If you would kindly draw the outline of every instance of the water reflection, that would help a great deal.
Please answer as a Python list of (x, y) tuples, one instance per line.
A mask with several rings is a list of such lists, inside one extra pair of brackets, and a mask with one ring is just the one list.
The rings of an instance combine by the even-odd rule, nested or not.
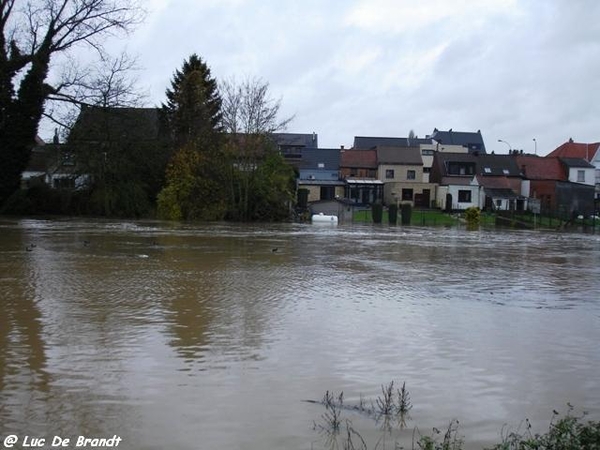
[(7, 423), (11, 412), (18, 412), (17, 421), (35, 421), (37, 410), (29, 407), (36, 398), (44, 397), (48, 390), (49, 377), (46, 371), (47, 359), (40, 312), (35, 294), (34, 256), (25, 249), (26, 245), (20, 229), (9, 229), (4, 235), (8, 243), (4, 252), (8, 257), (0, 259), (0, 273), (6, 274), (0, 279), (0, 290), (3, 294), (0, 310), (0, 400), (2, 422)]
[[(361, 226), (329, 228), (289, 225), (247, 227), (218, 224), (181, 226), (157, 222), (27, 221), (0, 220), (0, 381), (0, 432), (121, 435), (129, 448), (196, 448), (200, 438), (205, 448), (306, 448), (316, 440), (310, 425), (323, 411), (299, 400), (321, 397), (326, 390), (344, 391), (349, 401), (358, 402), (360, 394), (376, 397), (383, 383), (406, 380), (414, 406), (411, 423), (425, 429), (459, 418), (466, 437), (490, 445), (504, 422), (527, 417), (541, 424), (568, 401), (598, 415), (600, 358), (596, 346), (599, 335), (600, 238), (590, 235), (519, 232)], [(371, 424), (350, 417), (367, 437), (375, 431)]]

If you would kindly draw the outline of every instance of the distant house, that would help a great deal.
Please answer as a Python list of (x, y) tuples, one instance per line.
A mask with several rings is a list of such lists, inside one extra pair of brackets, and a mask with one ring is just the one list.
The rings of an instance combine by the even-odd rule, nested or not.
[(308, 196), (308, 202), (324, 200), (332, 200), (336, 198), (341, 198), (344, 194), (344, 182), (340, 180), (340, 149), (303, 148), (301, 152), (301, 160), (299, 163), (298, 189), (306, 189), (309, 191)]
[(340, 176), (345, 182), (344, 198), (351, 200), (358, 205), (369, 205), (375, 203), (383, 202), (383, 182), (377, 178), (378, 174), (377, 153), (375, 149), (362, 150), (354, 149), (348, 150), (341, 150), (340, 167)]
[(432, 141), (431, 137), (422, 138), (396, 137), (371, 137), (355, 136), (354, 139), (353, 149), (368, 149), (373, 150), (379, 147), (394, 147), (398, 148), (419, 147), (421, 151), (422, 161), (423, 183), (429, 183), (429, 176), (433, 161), (433, 156), (436, 151), (450, 151), (441, 146), (441, 148)]
[(557, 193), (559, 189), (558, 186), (567, 180), (567, 176), (564, 165), (560, 162), (559, 158), (553, 157), (541, 157), (530, 155), (521, 155), (515, 154), (514, 158), (521, 171), (524, 181), (523, 183), (526, 187), (526, 195), (530, 198), (538, 200), (540, 205), (540, 209), (543, 214), (549, 214), (558, 209)]
[(447, 131), (438, 130), (436, 127), (430, 137), (438, 151), (453, 152), (462, 152), (464, 148), (469, 154), (486, 154), (486, 149), (480, 130), (476, 132), (461, 132), (450, 129)]
[(576, 158), (542, 157), (527, 155), (515, 155), (515, 160), (520, 169), (524, 179), (524, 185), (528, 187), (528, 197), (537, 199), (540, 204), (540, 209), (543, 214), (555, 215), (566, 219), (571, 217), (574, 213), (589, 215), (594, 212), (594, 186), (593, 181), (585, 182), (594, 178), (594, 167), (583, 159)]
[(595, 167), (584, 159), (582, 158), (569, 158), (561, 157), (560, 160), (566, 169), (568, 174), (568, 181), (574, 183), (578, 183), (593, 186), (595, 185)]
[(556, 157), (561, 158), (576, 158), (583, 159), (593, 165), (595, 169), (594, 179), (595, 191), (595, 198), (600, 201), (600, 142), (590, 143), (578, 143), (573, 141), (573, 138), (558, 147), (546, 156), (550, 158)]
[(483, 191), (483, 207), (489, 210), (514, 210), (523, 211), (526, 207), (525, 201), (528, 193), (524, 193), (522, 189), (522, 176), (521, 171), (515, 159), (510, 155), (480, 154), (476, 156), (477, 166), (477, 180)]
[(408, 147), (382, 147), (377, 147), (378, 175), (379, 179), (384, 182), (384, 204), (395, 204), (403, 202), (408, 202), (415, 206), (429, 206), (432, 195), (432, 188), (430, 184), (423, 181), (423, 164), (421, 156), (421, 151), (418, 146)]
[(38, 184), (45, 184), (56, 189), (80, 189), (88, 185), (90, 177), (82, 170), (81, 166), (77, 164), (77, 158), (71, 146), (58, 143), (58, 137), (55, 135), (54, 143), (48, 144), (39, 138), (36, 139), (36, 145), (32, 150), (28, 165), (22, 175), (22, 188), (27, 188), (32, 187)]
[(442, 209), (451, 210), (462, 210), (472, 207), (481, 207), (481, 187), (477, 179), (477, 157), (469, 153), (454, 153), (436, 152), (434, 156), (430, 177), (430, 182), (438, 185), (435, 201), (437, 206)]
[(145, 142), (156, 141), (166, 136), (166, 130), (161, 119), (161, 109), (154, 108), (112, 107), (108, 108), (98, 107), (84, 107), (70, 132), (68, 142), (80, 144), (86, 143), (93, 144), (117, 144), (135, 142)]
[(513, 157), (509, 155), (477, 154), (473, 153), (452, 153), (436, 152), (431, 174), (431, 181), (438, 184), (436, 200), (438, 206), (444, 209), (461, 210), (471, 207), (476, 207), (500, 210), (522, 210), (526, 208), (525, 202), (526, 198), (523, 194), (521, 171)]
[(309, 134), (295, 133), (273, 133), (271, 137), (279, 153), (284, 157), (286, 161), (294, 167), (298, 169), (302, 156), (302, 150), (310, 148), (314, 149), (318, 148), (318, 135), (314, 132)]

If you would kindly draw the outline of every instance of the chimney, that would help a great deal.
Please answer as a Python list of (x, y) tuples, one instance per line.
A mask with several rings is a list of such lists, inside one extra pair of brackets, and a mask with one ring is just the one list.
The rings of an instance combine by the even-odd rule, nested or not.
[(342, 150), (344, 150), (344, 145), (341, 145), (340, 148)]

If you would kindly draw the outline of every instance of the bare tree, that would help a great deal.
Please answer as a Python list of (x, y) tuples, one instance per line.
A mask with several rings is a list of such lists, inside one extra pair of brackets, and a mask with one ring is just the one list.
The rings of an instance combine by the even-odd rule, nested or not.
[[(230, 178), (230, 195), (236, 218), (240, 220), (251, 220), (260, 215), (256, 211), (260, 203), (270, 203), (264, 199), (272, 195), (274, 190), (287, 191), (288, 167), (272, 156), (274, 143), (271, 138), (272, 133), (284, 130), (294, 117), (279, 119), (281, 100), (272, 98), (269, 93), (269, 84), (254, 77), (238, 83), (234, 80), (224, 81), (220, 86), (222, 101), (222, 128), (227, 135), (226, 154), (232, 162)], [(258, 170), (261, 163), (267, 158), (271, 158), (273, 170), (268, 174)], [(281, 178), (284, 182), (276, 183), (276, 178)]]
[(47, 82), (52, 59), (58, 55), (66, 55), (75, 48), (87, 47), (96, 51), (100, 55), (104, 54), (103, 43), (107, 36), (119, 32), (126, 32), (141, 20), (142, 11), (135, 0), (0, 0), (0, 156), (2, 160), (0, 172), (0, 205), (19, 185), (21, 173), (26, 167), (44, 109), (45, 102), (52, 95), (59, 95), (61, 86), (53, 86)]
[(272, 99), (269, 94), (269, 84), (258, 78), (251, 78), (238, 83), (233, 78), (220, 84), (220, 89), (223, 102), (222, 107), (222, 122), (224, 131), (231, 134), (261, 134), (266, 135), (285, 130), (288, 124), (293, 120), (294, 116), (280, 120), (279, 115), (281, 104), (281, 99)]
[(127, 106), (132, 107), (141, 106), (148, 93), (139, 89), (139, 80), (135, 74), (138, 69), (137, 60), (124, 52), (114, 57), (102, 54), (99, 60), (82, 67), (77, 60), (72, 58), (65, 64), (53, 91), (47, 99), (43, 116), (61, 127), (67, 135), (79, 115), (82, 107), (89, 106), (96, 106), (106, 108)]

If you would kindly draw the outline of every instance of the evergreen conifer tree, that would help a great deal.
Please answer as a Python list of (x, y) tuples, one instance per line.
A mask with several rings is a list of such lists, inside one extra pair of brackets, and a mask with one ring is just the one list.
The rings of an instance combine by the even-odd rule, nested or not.
[(163, 106), (170, 131), (176, 145), (180, 146), (195, 140), (201, 146), (214, 146), (221, 128), (221, 101), (216, 80), (211, 75), (210, 69), (197, 54), (192, 54), (184, 63), (181, 70), (176, 71), (171, 82), (171, 86), (166, 92), (167, 102)]

